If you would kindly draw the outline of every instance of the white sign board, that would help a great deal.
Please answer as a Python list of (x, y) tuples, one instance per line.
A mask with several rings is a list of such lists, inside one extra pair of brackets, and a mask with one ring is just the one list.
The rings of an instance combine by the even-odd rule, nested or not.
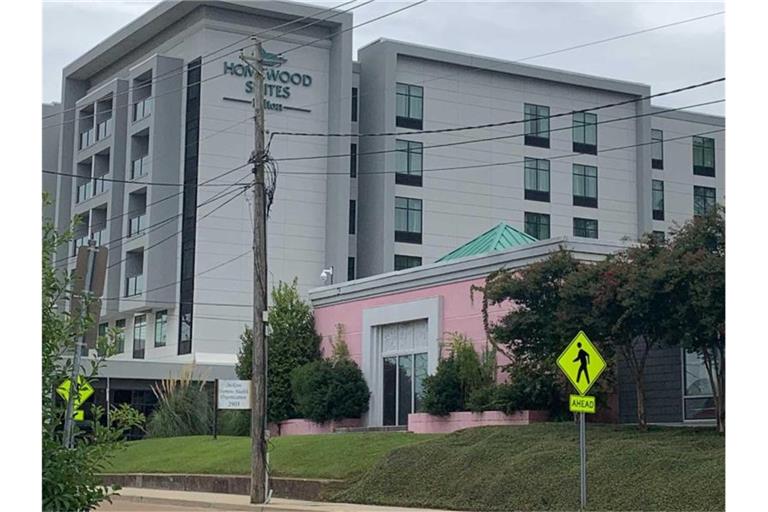
[(250, 409), (250, 394), (251, 380), (218, 380), (218, 409)]

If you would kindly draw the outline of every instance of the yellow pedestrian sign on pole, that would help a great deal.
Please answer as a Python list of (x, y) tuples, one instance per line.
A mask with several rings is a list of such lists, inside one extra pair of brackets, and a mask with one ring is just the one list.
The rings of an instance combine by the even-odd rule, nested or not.
[(575, 338), (572, 340), (557, 360), (557, 364), (570, 381), (580, 395), (585, 395), (595, 382), (607, 366), (602, 356), (583, 331), (579, 331)]
[[(88, 381), (81, 375), (78, 379), (78, 396), (75, 398), (73, 406), (76, 409), (88, 399), (94, 393), (94, 389)], [(69, 398), (69, 394), (71, 389), (71, 379), (65, 379), (57, 389), (57, 392), (66, 402)]]
[(587, 413), (594, 414), (596, 411), (596, 401), (594, 396), (589, 396), (575, 395), (571, 394), (569, 397), (569, 409), (571, 412), (582, 413)]

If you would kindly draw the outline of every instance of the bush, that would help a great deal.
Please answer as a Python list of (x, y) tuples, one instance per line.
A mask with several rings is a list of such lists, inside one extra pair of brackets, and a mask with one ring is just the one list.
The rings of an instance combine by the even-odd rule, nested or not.
[(291, 384), (296, 410), (302, 417), (319, 423), (346, 418), (360, 418), (368, 409), (370, 393), (361, 371), (353, 361), (345, 359), (336, 362), (325, 360), (313, 361), (294, 370), (291, 375)]
[(159, 385), (153, 386), (153, 391), (158, 399), (158, 405), (150, 417), (147, 426), (147, 437), (168, 437), (210, 434), (212, 430), (212, 407), (208, 392), (205, 388), (205, 382), (193, 382), (193, 370), (185, 369), (178, 380), (174, 379), (164, 379)]
[(226, 436), (250, 436), (251, 410), (220, 410), (218, 421), (218, 434)]
[(510, 382), (497, 386), (494, 402), (498, 409), (508, 414), (522, 410), (548, 410), (554, 418), (563, 412), (563, 402), (560, 395), (561, 389), (558, 383), (557, 375), (551, 372), (543, 372), (538, 369), (529, 367), (525, 365), (518, 365), (509, 367)]
[(466, 403), (466, 409), (475, 412), (481, 412), (493, 410), (498, 410), (497, 401), (497, 394), (498, 386), (491, 385), (478, 388), (471, 392)]
[(424, 379), (423, 408), (424, 411), (437, 416), (443, 416), (447, 415), (451, 412), (463, 410), (464, 406), (464, 399), (462, 393), (457, 361), (452, 357), (439, 361), (436, 373)]
[[(450, 343), (450, 353), (449, 357), (439, 362), (436, 374), (425, 378), (424, 389), (423, 408), (428, 413), (441, 416), (470, 407), (481, 407), (479, 394), (471, 401), (473, 395), (492, 386), (494, 381), (495, 361), (495, 353), (485, 352), (479, 356), (475, 350), (471, 339), (459, 333), (452, 333)], [(488, 391), (483, 391), (486, 395), (483, 400), (487, 398)]]

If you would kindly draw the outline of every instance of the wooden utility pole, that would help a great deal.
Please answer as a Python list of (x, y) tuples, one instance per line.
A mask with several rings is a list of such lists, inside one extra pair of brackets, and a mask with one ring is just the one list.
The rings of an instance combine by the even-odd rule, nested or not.
[(265, 171), (264, 78), (263, 68), (261, 60), (261, 43), (254, 37), (252, 54), (242, 57), (254, 70), (254, 98), (253, 102), (255, 129), (254, 150), (251, 157), (255, 182), (254, 191), (253, 260), (253, 342), (251, 392), (251, 476), (250, 501), (255, 504), (265, 503), (267, 498), (266, 443), (265, 435), (266, 423), (266, 369), (265, 316), (267, 305), (266, 203), (265, 184)]

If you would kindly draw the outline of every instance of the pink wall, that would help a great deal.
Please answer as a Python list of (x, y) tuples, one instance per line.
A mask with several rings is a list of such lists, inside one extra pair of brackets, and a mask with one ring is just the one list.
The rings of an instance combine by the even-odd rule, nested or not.
[(408, 415), (408, 432), (421, 434), (432, 433), (449, 433), (468, 428), (487, 426), (499, 426), (526, 425), (537, 422), (548, 421), (548, 411), (532, 411), (524, 410), (508, 415), (500, 411), (488, 411), (479, 413), (471, 412), (453, 412), (444, 417), (436, 416), (425, 413), (413, 413)]
[[(486, 338), (482, 321), (482, 292), (475, 292), (473, 301), (470, 295), (470, 287), (473, 285), (484, 286), (484, 278), (480, 278), (381, 296), (323, 307), (317, 307), (314, 311), (317, 332), (323, 336), (322, 346), (323, 352), (328, 357), (331, 353), (331, 340), (336, 336), (336, 325), (340, 323), (345, 327), (345, 339), (353, 359), (360, 365), (362, 356), (362, 322), (364, 310), (381, 306), (408, 302), (442, 295), (443, 305), (443, 316), (442, 321), (443, 339), (447, 340), (451, 332), (457, 331), (471, 338), (478, 353), (486, 348)], [(506, 304), (489, 308), (489, 321), (494, 322), (511, 309), (511, 305)], [(497, 358), (498, 364), (506, 364), (509, 360), (500, 354)]]

